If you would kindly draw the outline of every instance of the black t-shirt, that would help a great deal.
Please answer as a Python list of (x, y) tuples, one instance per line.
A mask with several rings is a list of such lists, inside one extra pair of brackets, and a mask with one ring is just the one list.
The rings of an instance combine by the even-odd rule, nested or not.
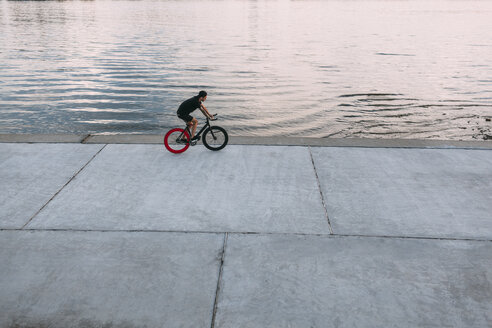
[(195, 96), (191, 98), (184, 101), (179, 107), (177, 113), (181, 115), (188, 115), (195, 110), (201, 106), (201, 102), (199, 100), (199, 96)]

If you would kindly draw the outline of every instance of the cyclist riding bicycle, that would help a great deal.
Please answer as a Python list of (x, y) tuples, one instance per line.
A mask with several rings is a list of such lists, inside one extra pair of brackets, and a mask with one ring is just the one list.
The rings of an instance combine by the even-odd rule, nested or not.
[(198, 141), (200, 138), (200, 136), (195, 137), (195, 133), (196, 131), (198, 122), (197, 119), (190, 115), (194, 111), (199, 108), (203, 114), (207, 117), (212, 120), (215, 118), (210, 114), (206, 108), (202, 103), (206, 100), (207, 96), (207, 91), (200, 91), (198, 95), (184, 101), (179, 107), (177, 111), (177, 116), (181, 119), (187, 123), (188, 129), (192, 128), (191, 131), (191, 141)]

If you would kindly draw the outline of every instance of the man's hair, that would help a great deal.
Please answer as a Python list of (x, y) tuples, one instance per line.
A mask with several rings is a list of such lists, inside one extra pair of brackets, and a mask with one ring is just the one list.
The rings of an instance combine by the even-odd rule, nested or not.
[(203, 91), (200, 91), (198, 95), (199, 97), (203, 97), (207, 96), (207, 92), (202, 90)]

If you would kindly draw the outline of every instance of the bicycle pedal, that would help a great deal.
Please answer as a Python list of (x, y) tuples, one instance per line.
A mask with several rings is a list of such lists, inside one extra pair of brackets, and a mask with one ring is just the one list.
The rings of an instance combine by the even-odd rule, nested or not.
[(195, 146), (197, 144), (197, 140), (193, 140), (189, 142), (191, 143), (190, 144), (191, 146)]

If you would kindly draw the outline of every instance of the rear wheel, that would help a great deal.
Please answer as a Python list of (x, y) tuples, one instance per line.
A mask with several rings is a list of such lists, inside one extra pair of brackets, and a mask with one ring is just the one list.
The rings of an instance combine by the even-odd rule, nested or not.
[(181, 153), (187, 150), (190, 144), (190, 137), (187, 131), (183, 129), (179, 128), (175, 128), (168, 131), (164, 138), (164, 144), (167, 150), (173, 153)]
[(217, 126), (212, 126), (205, 131), (202, 140), (205, 147), (211, 150), (216, 151), (223, 149), (227, 145), (228, 141), (228, 135), (225, 129), (221, 127)]

